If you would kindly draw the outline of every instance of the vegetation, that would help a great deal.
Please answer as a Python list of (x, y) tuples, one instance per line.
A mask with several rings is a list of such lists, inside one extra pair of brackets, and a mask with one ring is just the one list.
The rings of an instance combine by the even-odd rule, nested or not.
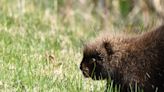
[[(106, 20), (111, 22), (105, 22), (101, 14), (96, 11), (93, 7), (94, 5), (90, 1), (84, 0), (88, 4), (83, 4), (83, 0), (80, 0), (77, 2), (73, 1), (69, 3), (70, 0), (20, 0), (0, 0), (0, 58), (0, 92), (25, 92), (23, 91), (31, 92), (97, 92), (104, 91), (105, 87), (105, 81), (93, 81), (90, 79), (85, 79), (82, 75), (79, 66), (82, 56), (82, 49), (83, 42), (93, 38), (101, 30), (106, 30), (104, 25), (107, 25), (111, 30), (118, 29), (123, 27), (123, 20), (115, 20), (113, 23), (112, 17)], [(125, 7), (126, 13), (129, 7)], [(112, 87), (110, 87), (110, 91), (113, 91)], [(73, 3), (73, 6), (69, 5)], [(127, 5), (126, 3), (121, 5)]]

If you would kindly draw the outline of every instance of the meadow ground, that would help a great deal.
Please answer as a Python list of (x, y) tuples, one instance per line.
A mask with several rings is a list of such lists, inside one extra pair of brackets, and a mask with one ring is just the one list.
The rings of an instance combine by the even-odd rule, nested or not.
[[(104, 90), (104, 81), (100, 82), (94, 82), (89, 79), (84, 79), (79, 68), (79, 66), (82, 56), (82, 43), (80, 39), (86, 40), (94, 36), (95, 32), (93, 27), (87, 24), (76, 24), (74, 21), (69, 25), (61, 23), (62, 19), (57, 13), (57, 2), (52, 0), (0, 0), (0, 92), (89, 92), (91, 91), (95, 92), (99, 92)], [(80, 23), (84, 20), (80, 19), (78, 23)], [(90, 29), (90, 31), (87, 30)]]
[[(105, 88), (105, 81), (94, 81), (90, 79), (85, 79), (82, 74), (79, 68), (80, 63), (82, 58), (82, 53), (83, 43), (95, 37), (100, 31), (103, 26), (102, 19), (97, 15), (93, 16), (94, 11), (92, 11), (93, 6), (89, 7), (85, 7), (81, 6), (74, 2), (73, 11), (66, 6), (62, 5), (65, 0), (0, 0), (0, 92), (103, 92)], [(105, 23), (111, 30), (116, 29), (110, 25), (115, 25), (119, 26), (125, 24), (118, 17), (119, 21), (115, 22)], [(117, 91), (113, 91), (112, 86), (111, 86), (108, 92), (119, 92)], [(108, 19), (104, 19), (107, 20), (112, 21), (112, 17)], [(131, 29), (130, 27), (126, 29)]]

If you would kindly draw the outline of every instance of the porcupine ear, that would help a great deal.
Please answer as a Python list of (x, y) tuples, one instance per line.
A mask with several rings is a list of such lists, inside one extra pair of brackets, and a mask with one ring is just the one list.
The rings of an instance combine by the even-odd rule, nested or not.
[(105, 50), (106, 49), (108, 55), (114, 54), (113, 53), (113, 52), (111, 44), (108, 42), (104, 41), (103, 45), (104, 45)]

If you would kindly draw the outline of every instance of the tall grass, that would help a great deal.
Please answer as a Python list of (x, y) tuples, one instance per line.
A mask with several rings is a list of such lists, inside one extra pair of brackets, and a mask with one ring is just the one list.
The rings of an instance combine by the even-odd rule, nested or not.
[[(0, 63), (0, 92), (25, 92), (23, 91), (31, 92), (101, 92), (105, 90), (105, 81), (93, 81), (90, 79), (86, 79), (83, 77), (79, 67), (82, 57), (82, 52), (83, 42), (87, 41), (91, 39), (103, 29), (103, 18), (98, 14), (94, 14), (93, 8), (92, 4), (85, 7), (74, 1), (74, 5), (70, 8), (67, 7), (64, 0), (26, 0), (0, 0)], [(110, 18), (106, 20), (111, 22), (106, 23), (110, 31), (115, 29), (114, 25), (117, 25), (118, 29), (121, 24), (121, 20), (115, 23)]]
[[(57, 2), (54, 0), (44, 1), (46, 0), (1, 0), (0, 3), (0, 55), (0, 92), (21, 92), (23, 91), (32, 92), (88, 92), (92, 91), (99, 92), (100, 90), (104, 90), (104, 83), (100, 82), (94, 82), (90, 79), (88, 80), (84, 79), (79, 68), (79, 64), (82, 58), (81, 51), (82, 44), (81, 39), (85, 39), (87, 40), (94, 35), (94, 28), (92, 28), (92, 23), (89, 27), (87, 23), (83, 25), (88, 26), (83, 28), (80, 23), (73, 21), (69, 24), (65, 23), (61, 16), (57, 14)], [(82, 22), (84, 20), (76, 16), (78, 20)], [(89, 32), (88, 29), (92, 29)], [(73, 17), (69, 18), (72, 19)]]

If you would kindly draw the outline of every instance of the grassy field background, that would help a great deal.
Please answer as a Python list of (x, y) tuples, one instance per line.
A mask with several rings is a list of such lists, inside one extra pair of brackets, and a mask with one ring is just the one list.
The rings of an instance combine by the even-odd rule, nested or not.
[[(74, 2), (73, 11), (63, 4), (64, 0), (8, 0), (0, 0), (0, 92), (103, 92), (105, 85), (105, 81), (94, 81), (90, 79), (85, 79), (82, 74), (79, 68), (80, 63), (82, 58), (82, 52), (83, 42), (87, 41), (91, 39), (101, 31), (102, 25), (101, 18), (98, 16), (91, 15), (92, 11), (92, 6), (87, 8), (75, 8), (80, 5)], [(116, 28), (112, 26), (114, 25), (120, 26), (123, 22), (119, 21), (115, 23), (109, 24), (107, 25), (113, 30)]]
[[(80, 39), (87, 39), (94, 36), (94, 29), (87, 24), (80, 26), (84, 24), (76, 24), (74, 20), (68, 24), (64, 24), (61, 16), (57, 14), (57, 0), (47, 0), (49, 1), (43, 0), (0, 0), (0, 91), (3, 92), (91, 92), (89, 91), (99, 92), (100, 90), (104, 90), (104, 83), (98, 82), (94, 82), (90, 80), (85, 81), (83, 77), (79, 68), (79, 64), (81, 60), (82, 56), (82, 44)], [(79, 19), (80, 23), (84, 20)], [(86, 30), (90, 28), (90, 31)]]

